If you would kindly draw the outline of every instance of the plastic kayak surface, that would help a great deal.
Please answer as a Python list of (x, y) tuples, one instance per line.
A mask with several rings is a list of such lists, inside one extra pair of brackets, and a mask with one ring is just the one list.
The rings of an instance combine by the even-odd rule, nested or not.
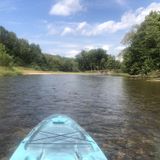
[(107, 160), (107, 159), (104, 154), (93, 139), (89, 136), (85, 130), (78, 125), (75, 121), (68, 117), (64, 115), (52, 115), (37, 125), (29, 134), (20, 144), (10, 159), (11, 160)]

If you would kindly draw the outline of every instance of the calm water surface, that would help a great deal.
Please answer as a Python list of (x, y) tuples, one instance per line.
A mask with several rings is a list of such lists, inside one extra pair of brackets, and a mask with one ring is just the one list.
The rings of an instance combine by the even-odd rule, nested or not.
[(149, 82), (141, 80), (133, 80), (120, 77), (100, 76), (63, 75), (43, 75), (39, 76), (30, 76), (6, 77), (0, 78), (0, 159), (8, 159), (13, 152), (15, 148), (31, 129), (38, 123), (46, 117), (52, 114), (60, 113), (69, 115), (79, 123), (83, 127), (84, 127), (97, 142), (104, 152), (110, 156), (111, 160), (160, 160), (160, 83), (156, 82)]

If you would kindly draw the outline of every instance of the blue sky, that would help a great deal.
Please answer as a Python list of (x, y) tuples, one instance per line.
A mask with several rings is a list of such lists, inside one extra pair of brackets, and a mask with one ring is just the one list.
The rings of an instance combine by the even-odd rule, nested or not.
[(134, 24), (139, 24), (143, 21), (145, 16), (152, 10), (160, 11), (160, 0), (0, 0), (0, 25), (4, 26), (7, 29), (16, 33), (18, 37), (28, 39), (30, 43), (32, 42), (37, 43), (40, 45), (43, 52), (53, 54), (57, 54), (69, 57), (73, 57), (83, 49), (103, 48), (107, 50), (109, 54), (117, 55), (124, 47), (120, 42), (124, 36), (131, 28)]

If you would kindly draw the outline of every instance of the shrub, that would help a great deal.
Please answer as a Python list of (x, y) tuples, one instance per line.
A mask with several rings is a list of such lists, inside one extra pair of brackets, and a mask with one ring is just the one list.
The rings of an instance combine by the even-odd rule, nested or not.
[(0, 66), (7, 66), (5, 67), (10, 66), (14, 65), (13, 64), (13, 58), (9, 55), (7, 53), (5, 49), (5, 46), (4, 45), (0, 43)]

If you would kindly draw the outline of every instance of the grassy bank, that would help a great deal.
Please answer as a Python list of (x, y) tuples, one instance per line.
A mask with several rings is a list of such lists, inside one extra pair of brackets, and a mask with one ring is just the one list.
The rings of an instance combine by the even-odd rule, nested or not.
[(48, 71), (36, 70), (32, 68), (22, 67), (0, 67), (0, 76), (9, 76), (24, 75), (46, 75), (57, 74), (61, 75), (68, 74), (85, 75), (100, 75), (100, 73), (98, 72), (69, 72), (53, 71)]
[(36, 70), (32, 68), (22, 67), (0, 67), (0, 76), (10, 76), (25, 75), (36, 75), (55, 74), (57, 73), (58, 74), (62, 72), (56, 72), (46, 71)]
[(148, 81), (159, 82), (160, 82), (160, 71), (153, 71), (151, 72), (146, 75), (131, 75), (128, 77), (135, 79), (144, 79)]
[(102, 74), (107, 75), (116, 76), (129, 77), (130, 75), (129, 74), (118, 71), (115, 71), (114, 70), (110, 71), (102, 72)]
[(103, 75), (118, 76), (131, 78), (136, 79), (146, 79), (148, 81), (160, 82), (160, 73), (159, 71), (155, 72), (152, 72), (147, 75), (136, 75), (132, 76), (126, 73), (125, 73), (118, 71), (95, 71), (77, 72), (70, 72), (52, 71), (48, 71), (36, 70), (32, 68), (22, 67), (0, 67), (0, 76), (8, 76), (25, 75), (44, 75), (57, 74), (62, 75), (66, 74), (86, 75)]
[(0, 67), (0, 76), (12, 76), (21, 75), (22, 74), (20, 70), (18, 68), (14, 67)]
[(22, 74), (23, 75), (46, 75), (53, 74), (57, 74), (61, 75), (62, 74), (70, 74), (85, 75), (95, 75), (100, 74), (98, 72), (92, 73), (94, 72), (69, 72), (55, 71), (47, 71), (37, 70), (30, 68), (21, 67), (17, 67), (17, 68)]
[(160, 82), (160, 71), (153, 71), (146, 75), (130, 75), (126, 73), (121, 72), (120, 70), (115, 70), (117, 71), (113, 70), (110, 70), (112, 71), (98, 71), (102, 74), (105, 75), (116, 76), (127, 77), (133, 79), (143, 79), (148, 81), (159, 82)]

